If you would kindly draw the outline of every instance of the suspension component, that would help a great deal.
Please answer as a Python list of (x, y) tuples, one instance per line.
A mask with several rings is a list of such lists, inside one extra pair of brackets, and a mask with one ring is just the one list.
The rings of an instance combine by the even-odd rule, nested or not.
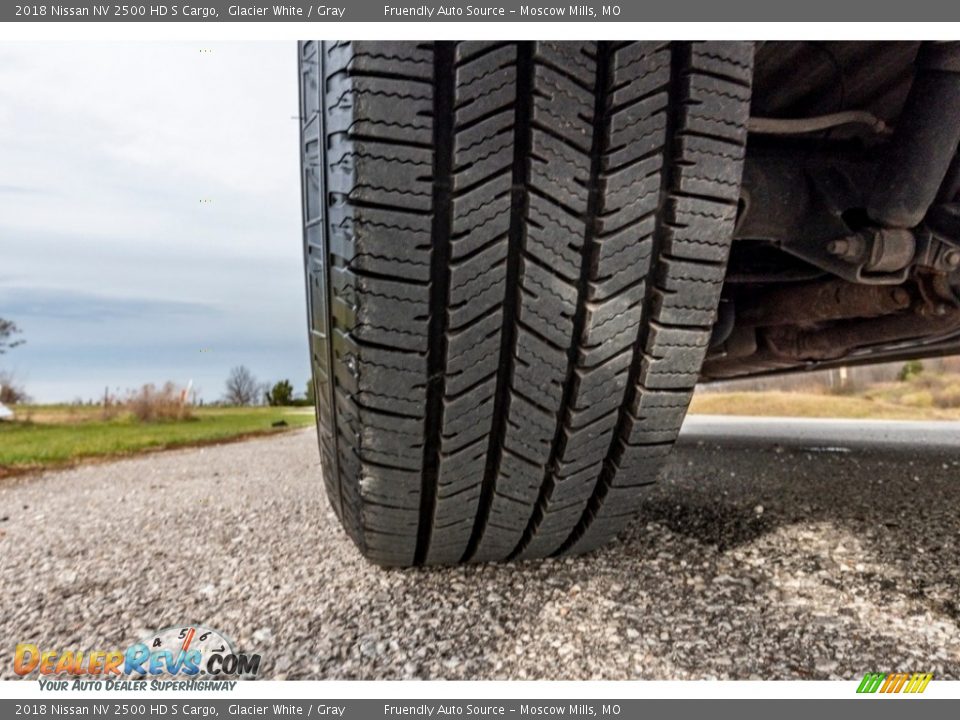
[(920, 223), (935, 200), (960, 143), (960, 42), (928, 42), (923, 44), (918, 57), (916, 74), (907, 99), (894, 133), (890, 150), (876, 178), (867, 203), (867, 211), (870, 218), (879, 225), (892, 228), (912, 228)]

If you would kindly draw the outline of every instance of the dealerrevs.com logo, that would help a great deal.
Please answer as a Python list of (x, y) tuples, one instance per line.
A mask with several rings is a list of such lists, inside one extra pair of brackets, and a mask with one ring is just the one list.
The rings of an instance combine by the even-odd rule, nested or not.
[[(38, 675), (43, 689), (65, 689), (69, 686), (79, 689), (146, 689), (150, 679), (150, 689), (212, 689), (208, 685), (225, 684), (218, 681), (255, 678), (259, 671), (261, 655), (236, 652), (231, 641), (218, 630), (195, 625), (164, 628), (125, 649), (99, 650), (47, 649), (31, 643), (20, 643), (15, 647), (14, 672), (19, 676)], [(197, 678), (210, 682), (196, 683)]]

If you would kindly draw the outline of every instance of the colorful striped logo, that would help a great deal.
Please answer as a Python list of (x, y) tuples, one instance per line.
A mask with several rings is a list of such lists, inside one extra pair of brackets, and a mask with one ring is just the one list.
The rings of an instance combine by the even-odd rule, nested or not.
[(857, 693), (907, 693), (914, 694), (923, 693), (929, 683), (933, 677), (932, 673), (915, 673), (911, 674), (905, 673), (866, 673), (857, 690)]

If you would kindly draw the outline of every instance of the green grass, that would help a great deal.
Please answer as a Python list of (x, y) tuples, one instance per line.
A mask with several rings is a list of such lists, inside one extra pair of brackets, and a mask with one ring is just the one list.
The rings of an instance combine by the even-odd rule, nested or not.
[[(227, 440), (255, 434), (279, 432), (283, 430), (310, 426), (314, 424), (313, 408), (223, 408), (195, 409), (193, 419), (144, 423), (130, 417), (102, 420), (96, 409), (77, 409), (64, 406), (37, 406), (20, 410), (18, 415), (29, 419), (0, 423), (0, 472), (68, 464), (81, 459), (122, 455), (151, 450)], [(272, 422), (285, 420), (288, 428), (272, 428)]]

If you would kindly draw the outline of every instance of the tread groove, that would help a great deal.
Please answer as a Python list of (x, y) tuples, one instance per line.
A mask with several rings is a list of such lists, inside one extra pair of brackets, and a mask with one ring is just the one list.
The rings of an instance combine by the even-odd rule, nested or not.
[(414, 560), (416, 566), (424, 563), (429, 549), (435, 513), (443, 422), (446, 369), (452, 216), (453, 123), (442, 121), (452, 115), (454, 96), (454, 43), (437, 42), (434, 51), (434, 157), (433, 208), (428, 357), (425, 429), (426, 439), (423, 449), (423, 465), (418, 532)]

